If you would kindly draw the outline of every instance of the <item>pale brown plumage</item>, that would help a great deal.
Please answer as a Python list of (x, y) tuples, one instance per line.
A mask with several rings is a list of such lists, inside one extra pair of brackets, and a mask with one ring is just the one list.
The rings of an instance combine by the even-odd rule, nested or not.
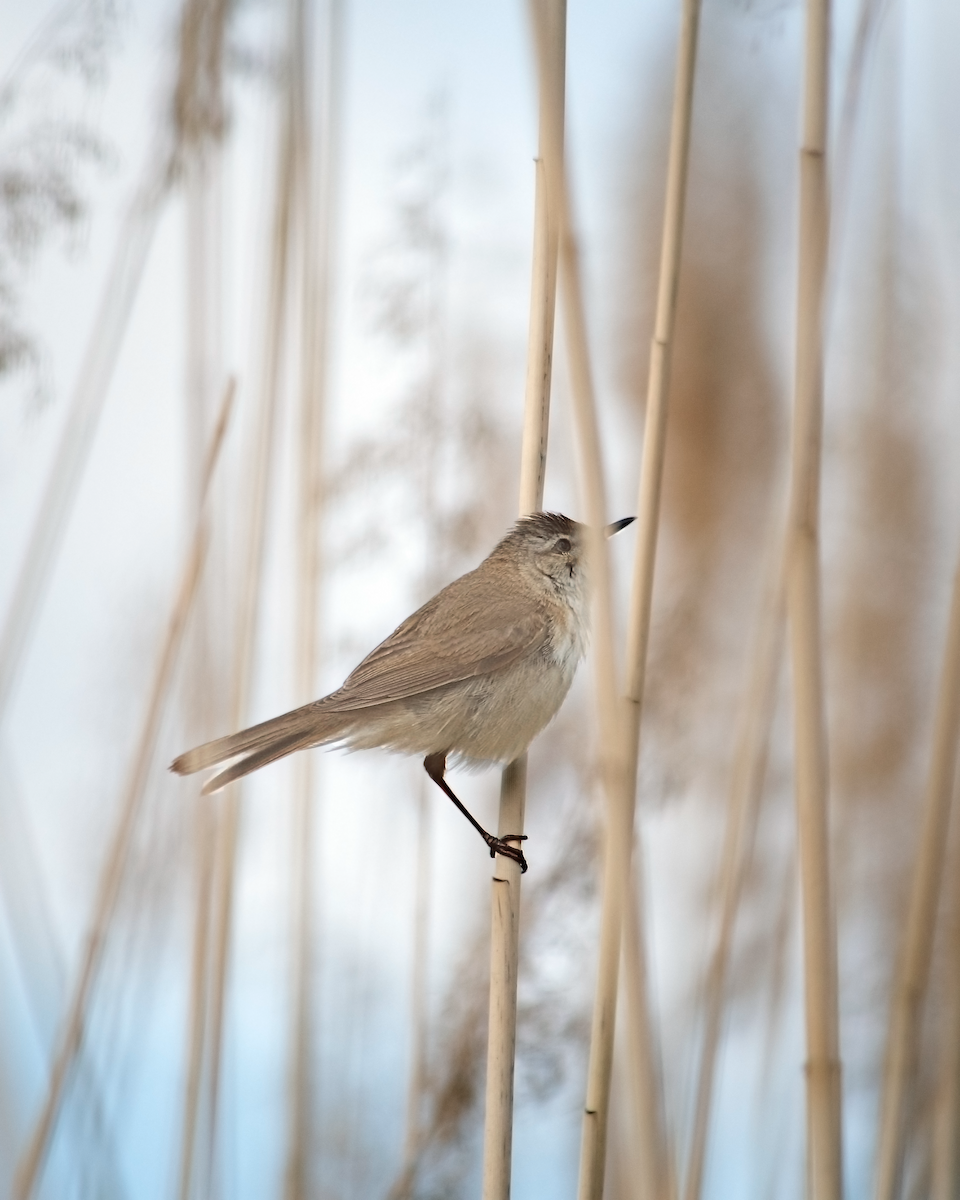
[(202, 791), (207, 794), (296, 750), (324, 744), (341, 744), (353, 749), (380, 747), (424, 756), (427, 771), (476, 827), (492, 849), (525, 864), (519, 849), (486, 833), (465, 810), (442, 778), (449, 755), (468, 765), (509, 762), (519, 756), (560, 707), (585, 650), (587, 629), (587, 590), (584, 575), (585, 529), (561, 514), (539, 513), (520, 519), (479, 567), (451, 583), (413, 614), (361, 662), (338, 690), (316, 701), (235, 734), (206, 743), (176, 758), (170, 769), (186, 775), (235, 758), (240, 760), (207, 782)]

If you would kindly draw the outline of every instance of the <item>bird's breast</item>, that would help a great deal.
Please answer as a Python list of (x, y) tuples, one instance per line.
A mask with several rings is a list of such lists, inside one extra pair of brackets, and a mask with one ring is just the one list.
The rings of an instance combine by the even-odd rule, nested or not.
[(571, 599), (558, 602), (551, 621), (552, 633), (550, 649), (551, 656), (568, 681), (572, 680), (578, 664), (585, 655), (588, 637), (586, 605), (580, 602), (580, 595), (574, 595)]

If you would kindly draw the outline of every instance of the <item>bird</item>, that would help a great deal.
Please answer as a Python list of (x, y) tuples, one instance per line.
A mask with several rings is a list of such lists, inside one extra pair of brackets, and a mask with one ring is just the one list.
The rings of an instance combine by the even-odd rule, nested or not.
[[(519, 834), (496, 836), (486, 831), (459, 800), (445, 779), (448, 760), (470, 769), (511, 763), (558, 712), (588, 646), (589, 594), (586, 566), (588, 527), (558, 512), (536, 512), (519, 518), (481, 564), (441, 589), (368, 654), (335, 691), (315, 701), (241, 731), (200, 745), (176, 758), (169, 769), (183, 776), (226, 763), (233, 763), (204, 783), (201, 794), (210, 794), (284, 756), (311, 747), (336, 744), (351, 750), (378, 748), (422, 757), (425, 771), (481, 835), (492, 857), (499, 853), (527, 869)], [(608, 537), (635, 520), (630, 516), (605, 527)]]

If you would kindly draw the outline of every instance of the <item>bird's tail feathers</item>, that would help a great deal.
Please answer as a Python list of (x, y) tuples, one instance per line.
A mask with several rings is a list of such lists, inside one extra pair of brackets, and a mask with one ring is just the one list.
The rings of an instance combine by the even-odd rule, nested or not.
[(241, 760), (207, 782), (202, 789), (202, 794), (208, 794), (221, 788), (230, 782), (298, 749), (338, 740), (345, 732), (350, 723), (349, 715), (318, 711), (317, 704), (310, 704), (236, 733), (198, 746), (175, 759), (169, 768), (177, 774), (187, 775), (241, 756)]

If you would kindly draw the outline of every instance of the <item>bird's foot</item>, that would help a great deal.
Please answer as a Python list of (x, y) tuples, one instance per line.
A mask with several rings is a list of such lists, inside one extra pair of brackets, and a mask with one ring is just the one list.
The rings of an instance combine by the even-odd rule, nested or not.
[(521, 842), (528, 839), (526, 835), (508, 835), (499, 838), (492, 835), (487, 835), (487, 843), (490, 849), (490, 855), (493, 859), (497, 854), (510, 859), (520, 866), (521, 874), (527, 871), (528, 865), (520, 847), (511, 845), (510, 842)]

